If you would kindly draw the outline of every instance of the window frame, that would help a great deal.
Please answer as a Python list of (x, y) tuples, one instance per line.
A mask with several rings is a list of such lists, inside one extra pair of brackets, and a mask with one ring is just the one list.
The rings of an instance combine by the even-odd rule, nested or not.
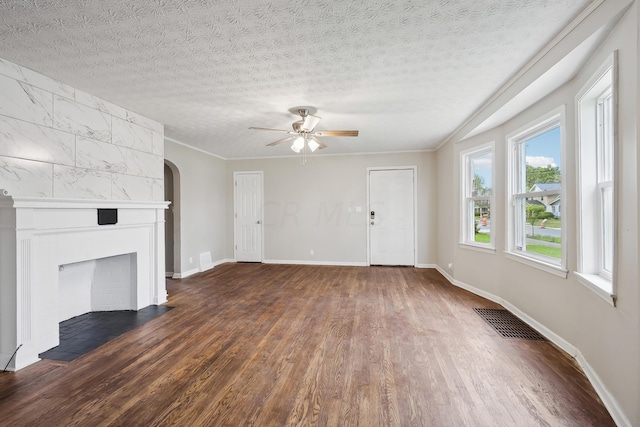
[[(554, 190), (532, 193), (528, 191), (522, 193), (520, 184), (525, 177), (526, 166), (525, 151), (519, 147), (525, 142), (560, 126), (560, 169), (563, 174), (561, 179), (560, 200), (566, 201), (566, 125), (565, 106), (563, 105), (555, 109), (511, 133), (506, 137), (508, 150), (507, 159), (507, 200), (506, 207), (507, 227), (505, 251), (505, 256), (508, 258), (555, 275), (562, 278), (566, 278), (568, 274), (567, 265), (567, 231), (565, 225), (561, 229), (561, 248), (562, 256), (558, 262), (549, 257), (519, 249), (518, 245), (526, 236), (526, 218), (521, 215), (516, 215), (519, 201), (526, 203), (527, 196), (533, 194), (537, 197), (558, 193)], [(566, 217), (566, 210), (562, 216)]]
[[(465, 248), (495, 254), (495, 213), (494, 195), (495, 191), (494, 187), (495, 181), (495, 140), (487, 143), (481, 144), (460, 152), (460, 175), (461, 179), (460, 222), (460, 235), (459, 246)], [(488, 196), (473, 196), (473, 180), (471, 168), (471, 158), (478, 157), (488, 153), (491, 157), (491, 194)], [(491, 217), (492, 225), (489, 233), (490, 239), (489, 243), (481, 243), (475, 241), (475, 214), (471, 214), (470, 204), (479, 201), (487, 200), (491, 211)], [(469, 217), (473, 215), (473, 220)]]
[[(596, 125), (597, 129), (596, 136), (596, 150), (597, 154), (596, 161), (597, 168), (596, 191), (598, 195), (598, 217), (597, 221), (598, 227), (597, 233), (599, 250), (598, 263), (599, 275), (612, 282), (613, 265), (610, 270), (606, 268), (606, 260), (605, 248), (607, 240), (605, 218), (607, 214), (604, 200), (605, 198), (604, 192), (609, 188), (615, 191), (613, 176), (615, 169), (615, 164), (610, 165), (610, 170), (606, 170), (602, 160), (606, 155), (608, 150), (611, 163), (615, 157), (615, 135), (610, 135), (611, 141), (604, 130), (604, 125), (606, 120), (604, 116), (608, 112), (610, 116), (610, 125), (615, 129), (615, 113), (613, 91), (613, 80), (605, 91), (596, 98)], [(604, 100), (610, 99), (610, 110), (608, 111), (604, 106)], [(613, 224), (615, 224), (614, 205), (612, 211), (607, 213), (612, 217)], [(608, 71), (599, 78), (603, 79)], [(615, 257), (611, 253), (612, 263)], [(613, 225), (611, 232), (616, 228)], [(614, 235), (610, 237), (614, 239)], [(615, 133), (613, 129), (610, 130)], [(613, 244), (611, 251), (613, 251)]]
[[(577, 220), (577, 268), (575, 273), (579, 281), (612, 306), (616, 306), (617, 296), (616, 276), (618, 252), (616, 237), (617, 233), (618, 189), (619, 178), (618, 173), (618, 78), (617, 51), (614, 51), (603, 63), (576, 95), (576, 126), (577, 182), (576, 191), (578, 211)], [(601, 115), (599, 101), (611, 93), (611, 152), (612, 170), (609, 179), (602, 179), (602, 142), (603, 133), (600, 127)], [(611, 271), (606, 270), (603, 266), (605, 256), (603, 252), (606, 239), (605, 233), (603, 191), (607, 188), (612, 188), (611, 224)], [(588, 212), (598, 212), (594, 215)]]

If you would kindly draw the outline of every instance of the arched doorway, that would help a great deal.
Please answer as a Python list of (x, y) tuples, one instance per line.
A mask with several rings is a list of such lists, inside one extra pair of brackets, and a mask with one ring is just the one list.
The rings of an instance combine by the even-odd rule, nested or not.
[(181, 273), (180, 236), (180, 197), (179, 172), (176, 166), (168, 160), (165, 160), (164, 169), (164, 193), (165, 201), (170, 201), (171, 203), (165, 213), (165, 268), (167, 277), (180, 277)]

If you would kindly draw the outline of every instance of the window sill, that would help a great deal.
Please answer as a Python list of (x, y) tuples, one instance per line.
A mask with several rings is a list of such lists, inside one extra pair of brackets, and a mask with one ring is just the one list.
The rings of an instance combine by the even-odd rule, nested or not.
[(615, 308), (616, 304), (616, 295), (613, 294), (613, 282), (604, 278), (599, 275), (575, 272), (578, 281)]
[(519, 253), (505, 251), (506, 258), (519, 262), (524, 264), (547, 272), (562, 278), (567, 279), (568, 271), (560, 266), (545, 262), (544, 261), (529, 257), (518, 254)]
[(470, 243), (460, 242), (459, 245), (460, 248), (476, 251), (491, 254), (495, 254), (495, 248), (494, 248), (490, 246)]

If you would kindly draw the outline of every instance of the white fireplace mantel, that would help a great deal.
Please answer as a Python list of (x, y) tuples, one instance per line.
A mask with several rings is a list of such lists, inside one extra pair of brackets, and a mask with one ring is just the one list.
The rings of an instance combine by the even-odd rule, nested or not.
[[(12, 359), (8, 369), (18, 370), (38, 360), (38, 354), (59, 345), (58, 307), (59, 303), (58, 270), (61, 265), (127, 254), (136, 254), (136, 287), (132, 309), (138, 310), (147, 306), (164, 303), (167, 299), (164, 262), (164, 211), (170, 202), (152, 202), (16, 197), (0, 195), (0, 370)], [(118, 222), (113, 225), (97, 225), (97, 208), (112, 208), (118, 210)]]

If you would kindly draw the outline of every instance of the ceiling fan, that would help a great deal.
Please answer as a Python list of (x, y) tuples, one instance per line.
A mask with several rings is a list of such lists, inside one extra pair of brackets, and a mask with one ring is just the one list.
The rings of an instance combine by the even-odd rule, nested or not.
[(325, 130), (321, 131), (315, 129), (321, 118), (310, 114), (311, 107), (302, 107), (289, 110), (293, 113), (294, 111), (302, 118), (292, 123), (293, 131), (256, 127), (251, 127), (248, 129), (271, 131), (289, 134), (291, 136), (272, 142), (266, 146), (273, 146), (289, 142), (292, 142), (291, 148), (295, 153), (306, 152), (307, 147), (312, 153), (318, 149), (323, 149), (328, 146), (321, 141), (316, 137), (333, 137), (337, 136), (358, 137), (359, 130)]

